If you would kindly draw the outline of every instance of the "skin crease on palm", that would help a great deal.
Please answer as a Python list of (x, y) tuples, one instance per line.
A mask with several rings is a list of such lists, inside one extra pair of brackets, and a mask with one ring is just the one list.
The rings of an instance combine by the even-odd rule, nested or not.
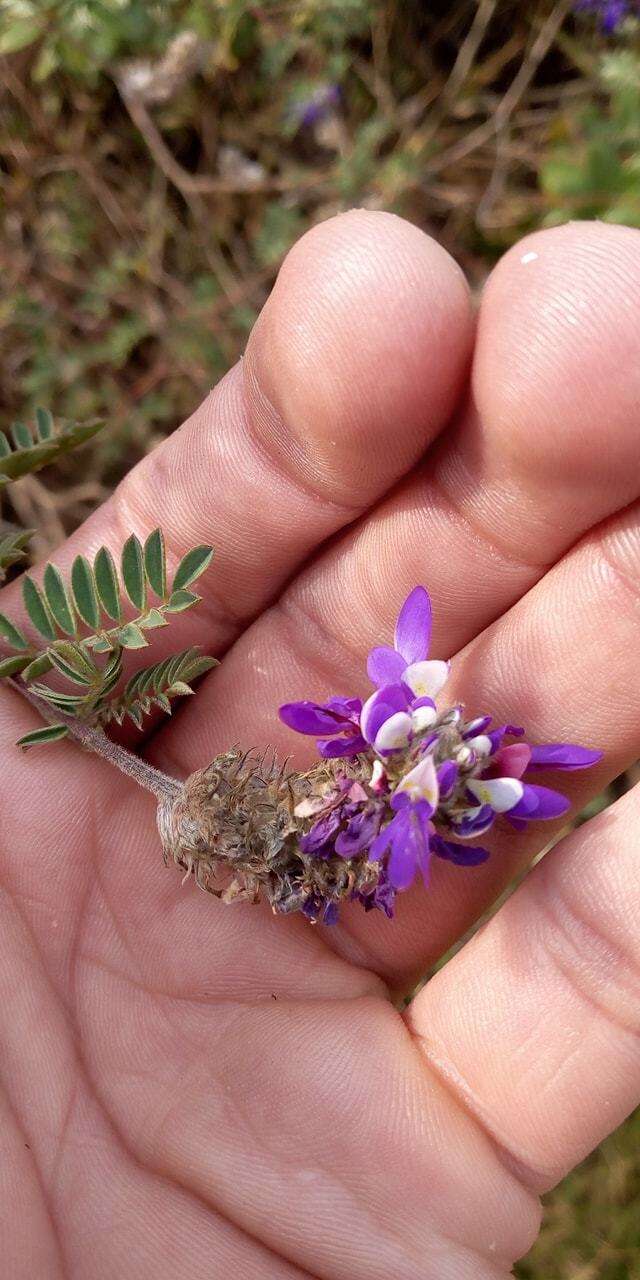
[[(0, 1253), (5, 1280), (163, 1279), (504, 1280), (539, 1230), (539, 1199), (640, 1101), (640, 799), (636, 791), (560, 842), (491, 922), (422, 990), (403, 1017), (393, 1001), (463, 933), (550, 835), (548, 824), (528, 838), (498, 834), (489, 864), (468, 870), (438, 864), (429, 893), (419, 886), (402, 897), (395, 922), (348, 909), (335, 929), (275, 918), (263, 907), (221, 905), (162, 866), (151, 799), (69, 743), (20, 756), (11, 743), (37, 723), (31, 709), (6, 689), (0, 699), (0, 985)], [(636, 657), (640, 610), (640, 232), (585, 222), (535, 234), (511, 250), (493, 272), (475, 317), (461, 272), (445, 252), (421, 232), (391, 215), (354, 212), (320, 225), (293, 248), (244, 356), (183, 428), (132, 472), (113, 499), (55, 555), (60, 566), (106, 541), (116, 550), (132, 528), (142, 537), (161, 519), (174, 563), (189, 543), (211, 541), (218, 549), (199, 612), (174, 623), (167, 644), (199, 643), (225, 660), (170, 723), (156, 731), (145, 747), (152, 761), (181, 778), (232, 743), (275, 747), (304, 765), (312, 753), (276, 720), (280, 701), (363, 692), (365, 651), (390, 636), (397, 607), (417, 581), (429, 586), (435, 611), (434, 657), (455, 655), (450, 699), (527, 726), (530, 741), (574, 740), (606, 751), (600, 769), (577, 777), (573, 798), (581, 803), (640, 754), (640, 684)], [(1, 608), (20, 608), (10, 586)]]

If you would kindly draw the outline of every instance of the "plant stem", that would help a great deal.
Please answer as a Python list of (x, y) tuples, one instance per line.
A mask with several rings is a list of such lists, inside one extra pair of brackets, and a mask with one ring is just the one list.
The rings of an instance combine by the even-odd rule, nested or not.
[(24, 684), (10, 676), (5, 682), (33, 706), (47, 724), (63, 723), (67, 726), (69, 734), (85, 749), (99, 756), (159, 799), (173, 798), (181, 790), (182, 784), (110, 739), (101, 728), (91, 726), (58, 711), (54, 713), (46, 701), (30, 691)]

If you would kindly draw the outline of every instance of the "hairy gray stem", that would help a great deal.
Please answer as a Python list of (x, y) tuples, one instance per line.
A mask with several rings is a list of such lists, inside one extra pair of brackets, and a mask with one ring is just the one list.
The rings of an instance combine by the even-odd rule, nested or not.
[(18, 694), (33, 706), (47, 724), (63, 723), (67, 726), (69, 734), (85, 749), (97, 755), (161, 800), (175, 797), (182, 789), (182, 784), (110, 739), (101, 728), (91, 726), (51, 708), (46, 701), (35, 694), (15, 678), (9, 677), (6, 681)]

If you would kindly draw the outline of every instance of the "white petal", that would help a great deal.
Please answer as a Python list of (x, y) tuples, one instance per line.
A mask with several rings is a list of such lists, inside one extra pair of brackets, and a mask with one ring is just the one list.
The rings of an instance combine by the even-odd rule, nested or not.
[(498, 813), (507, 812), (515, 806), (522, 797), (524, 788), (521, 782), (513, 778), (500, 778), (496, 779), (469, 779), (466, 784), (468, 788), (478, 799), (483, 804), (489, 805)]
[(415, 663), (408, 666), (402, 676), (403, 683), (407, 684), (416, 697), (436, 697), (446, 682), (449, 672), (449, 663), (438, 660), (429, 660)]
[(380, 760), (375, 760), (372, 768), (369, 786), (374, 792), (378, 793), (384, 790), (387, 784), (387, 776), (385, 768)]
[(381, 726), (376, 736), (375, 743), (375, 748), (378, 752), (399, 749), (407, 746), (411, 738), (412, 728), (411, 717), (405, 712), (397, 712), (390, 716)]
[(437, 719), (437, 710), (433, 707), (425, 705), (415, 708), (411, 714), (411, 718), (414, 732), (418, 733), (425, 729), (429, 728), (434, 724)]
[(436, 770), (432, 756), (426, 755), (402, 780), (397, 788), (397, 792), (407, 792), (412, 801), (426, 800), (435, 808), (438, 802), (439, 791)]
[(466, 746), (475, 751), (477, 755), (484, 756), (490, 755), (492, 751), (492, 742), (488, 735), (479, 735), (466, 741)]

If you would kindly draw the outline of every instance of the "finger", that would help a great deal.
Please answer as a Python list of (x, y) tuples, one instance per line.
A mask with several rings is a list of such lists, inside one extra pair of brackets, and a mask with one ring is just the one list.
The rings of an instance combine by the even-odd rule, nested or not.
[[(276, 728), (274, 712), (278, 702), (335, 691), (366, 691), (361, 675), (366, 650), (391, 632), (399, 603), (418, 580), (427, 582), (435, 603), (434, 656), (450, 656), (530, 587), (585, 529), (631, 501), (640, 491), (637, 461), (637, 403), (640, 392), (640, 326), (638, 322), (640, 287), (640, 233), (623, 228), (579, 224), (531, 236), (499, 264), (483, 302), (474, 374), (476, 405), (451, 438), (445, 434), (434, 456), (370, 516), (329, 548), (285, 593), (274, 612), (243, 640), (199, 696), (198, 707), (185, 712), (185, 766), (193, 767), (202, 753), (246, 738), (246, 707), (251, 706), (251, 741), (274, 742), (289, 753), (292, 741)], [(216, 706), (216, 737), (207, 739), (198, 723), (209, 697)], [(536, 359), (529, 354), (534, 334)]]
[(535, 870), (489, 925), (436, 976), (414, 1001), (408, 1016), (430, 1068), (478, 1119), (528, 1188), (543, 1192), (555, 1183), (620, 1123), (640, 1101), (640, 864), (637, 857), (640, 826), (640, 788), (567, 838)]
[[(173, 565), (189, 546), (210, 541), (216, 548), (215, 570), (206, 581), (206, 597), (197, 620), (177, 618), (168, 635), (158, 635), (158, 652), (205, 638), (214, 652), (221, 652), (241, 625), (266, 604), (314, 547), (361, 512), (413, 463), (451, 414), (466, 372), (472, 333), (468, 292), (459, 268), (438, 245), (413, 226), (391, 215), (360, 212), (329, 220), (308, 233), (289, 254), (250, 339), (245, 359), (231, 371), (186, 424), (131, 472), (115, 494), (54, 557), (66, 569), (77, 552), (93, 552), (104, 542), (117, 553), (131, 530), (142, 538), (161, 522)], [(15, 588), (9, 589), (6, 608), (14, 607)]]

